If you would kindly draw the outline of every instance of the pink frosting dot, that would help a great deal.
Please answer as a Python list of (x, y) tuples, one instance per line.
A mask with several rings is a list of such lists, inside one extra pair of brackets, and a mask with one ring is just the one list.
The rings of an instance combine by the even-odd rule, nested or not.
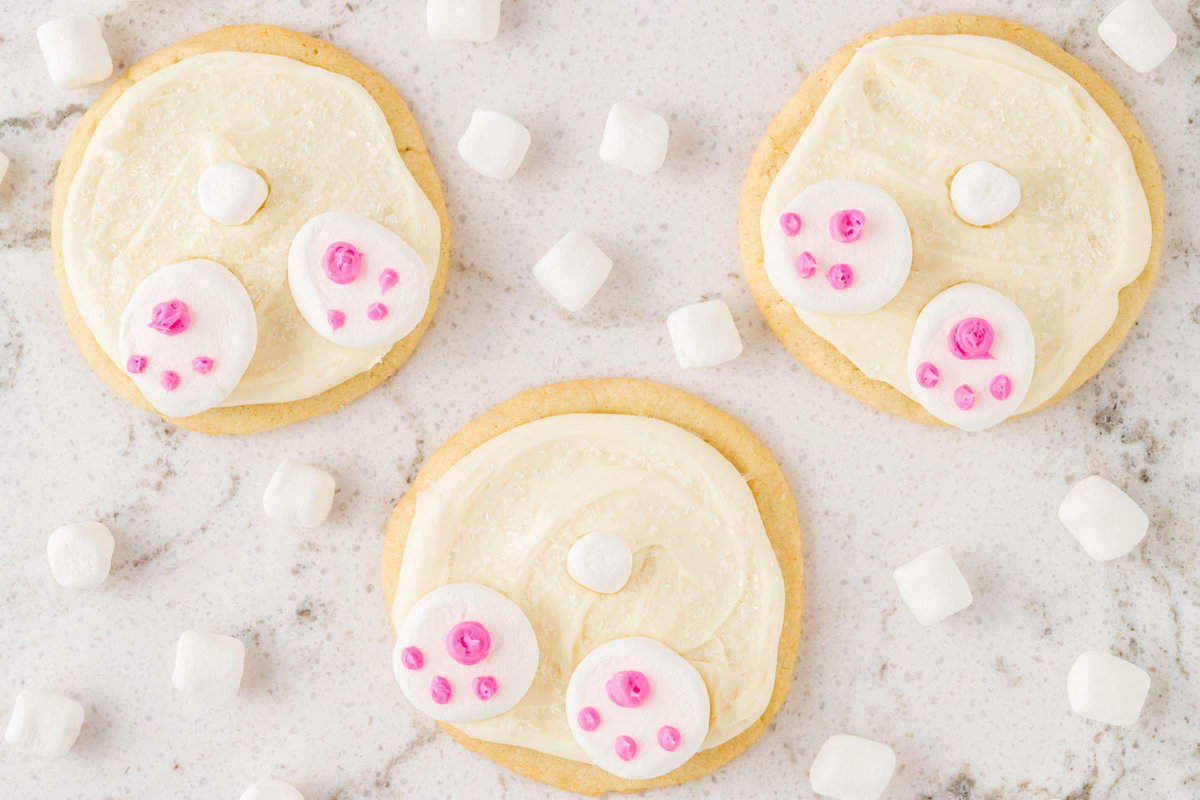
[(1012, 387), (1012, 381), (1006, 374), (998, 374), (992, 380), (989, 387), (990, 393), (994, 398), (1001, 401), (1005, 400), (1011, 395)]
[(861, 211), (853, 209), (846, 209), (836, 213), (830, 218), (829, 229), (831, 237), (838, 242), (847, 243), (857, 241), (861, 236), (865, 221), (865, 216)]
[(816, 261), (811, 252), (805, 251), (796, 258), (795, 265), (796, 271), (800, 278), (805, 279), (809, 278), (816, 272)]
[(644, 673), (634, 670), (622, 670), (613, 675), (606, 683), (606, 692), (611, 701), (620, 707), (629, 708), (635, 708), (641, 706), (648, 698), (650, 694), (650, 682)]
[(167, 370), (162, 373), (160, 377), (160, 383), (163, 389), (169, 392), (175, 390), (180, 384), (180, 377), (176, 371)]
[(412, 646), (407, 646), (401, 653), (401, 663), (406, 669), (414, 671), (419, 670), (424, 666), (424, 657), (423, 653), (418, 647)]
[(799, 234), (802, 228), (802, 220), (800, 216), (792, 212), (787, 212), (782, 214), (779, 221), (782, 229), (786, 236), (793, 237)]
[(446, 704), (452, 698), (452, 687), (449, 681), (443, 676), (437, 676), (431, 681), (430, 688), (431, 696), (435, 703), (440, 704)]
[(916, 379), (919, 385), (925, 388), (933, 388), (937, 386), (940, 380), (940, 373), (937, 367), (932, 363), (927, 361), (918, 365), (916, 372)]
[(159, 303), (154, 306), (149, 327), (163, 334), (172, 336), (182, 333), (187, 330), (190, 325), (191, 320), (189, 308), (184, 301), (176, 299)]
[(368, 305), (367, 312), (367, 317), (373, 321), (378, 321), (386, 317), (388, 313), (388, 309), (386, 305), (378, 302), (375, 302)]
[(498, 688), (498, 684), (494, 676), (484, 676), (476, 677), (474, 681), (474, 690), (477, 697), (481, 700), (486, 701), (491, 699), (495, 694)]
[(948, 336), (948, 346), (952, 354), (957, 358), (965, 360), (978, 359), (993, 359), (990, 350), (994, 342), (995, 334), (992, 325), (983, 318), (975, 317), (970, 317), (959, 321), (951, 330)]
[(140, 374), (145, 370), (148, 364), (148, 357), (141, 355), (130, 355), (127, 360), (126, 367), (127, 371), (132, 374)]
[(349, 284), (358, 278), (362, 269), (362, 253), (355, 246), (343, 241), (333, 242), (328, 246), (322, 258), (322, 267), (327, 277), (334, 283), (341, 285)]
[(832, 287), (836, 290), (840, 291), (846, 289), (852, 285), (854, 278), (854, 274), (852, 268), (848, 265), (843, 263), (833, 265), (826, 274), (827, 279)]
[(614, 749), (619, 758), (625, 761), (630, 761), (637, 755), (637, 743), (632, 737), (625, 735), (619, 735), (614, 742)]
[(448, 653), (458, 663), (469, 666), (478, 663), (488, 656), (491, 645), (491, 639), (488, 630), (480, 623), (473, 621), (464, 621), (453, 626), (447, 635), (445, 644)]
[(953, 396), (955, 405), (960, 409), (966, 411), (972, 409), (975, 403), (975, 391), (969, 386), (964, 384), (956, 388)]
[(664, 725), (657, 731), (657, 741), (662, 749), (668, 751), (673, 751), (677, 749), (681, 740), (681, 735), (678, 729), (673, 726), (668, 725)]
[(600, 715), (597, 709), (591, 706), (587, 706), (579, 710), (577, 717), (577, 721), (579, 726), (583, 731), (588, 732), (594, 731), (600, 723)]
[(336, 331), (344, 325), (346, 320), (346, 316), (344, 312), (336, 309), (327, 310), (327, 319), (333, 331)]
[(382, 271), (379, 276), (378, 281), (381, 293), (385, 293), (398, 282), (398, 273), (393, 269), (389, 268)]
[(210, 357), (199, 356), (192, 359), (191, 364), (193, 370), (199, 374), (209, 374), (212, 370), (214, 366), (214, 361)]

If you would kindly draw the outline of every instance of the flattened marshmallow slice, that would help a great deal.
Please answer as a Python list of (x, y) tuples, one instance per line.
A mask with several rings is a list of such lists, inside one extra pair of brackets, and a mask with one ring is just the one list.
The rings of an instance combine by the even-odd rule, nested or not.
[(965, 165), (956, 172), (951, 182), (949, 193), (954, 211), (963, 221), (976, 226), (992, 225), (1006, 218), (1016, 209), (1021, 197), (1020, 183), (1016, 177), (1002, 168), (986, 161), (978, 161)]
[(267, 183), (259, 173), (241, 165), (229, 162), (220, 162), (207, 167), (198, 178), (197, 193), (198, 202), (205, 214), (218, 223), (229, 226), (240, 225), (250, 220), (266, 201), (269, 191)]
[(595, 592), (609, 594), (617, 593), (625, 586), (632, 572), (633, 559), (630, 547), (622, 538), (608, 532), (592, 532), (578, 539), (568, 551), (566, 565), (569, 576), (577, 583)]
[(387, 228), (361, 215), (345, 212), (328, 212), (309, 219), (298, 231), (288, 253), (288, 278), (291, 294), (303, 318), (317, 333), (335, 344), (351, 348), (370, 349), (390, 346), (411, 332), (423, 318), (429, 301), (431, 277), (422, 259), (405, 240)]
[(801, 310), (829, 314), (865, 314), (881, 308), (894, 298), (908, 278), (912, 263), (912, 236), (903, 211), (889, 194), (873, 184), (843, 180), (828, 180), (809, 185), (787, 205), (764, 236), (764, 268), (773, 287), (788, 302)]
[(430, 37), (435, 40), (454, 40), (480, 43), (490, 41), (496, 37), (499, 29), (501, 0), (427, 0), (427, 27)]
[(1100, 23), (1098, 31), (1100, 37), (1125, 63), (1139, 73), (1149, 72), (1162, 63), (1177, 46), (1177, 36), (1150, 0), (1124, 0)]
[(302, 793), (291, 785), (278, 779), (270, 778), (261, 781), (246, 789), (241, 796), (239, 800), (304, 800)]
[(203, 258), (166, 265), (149, 274), (136, 288), (123, 313), (119, 333), (119, 365), (153, 406), (167, 417), (186, 417), (219, 405), (229, 396), (247, 369), (257, 345), (257, 321), (252, 301), (239, 279), (220, 264)]
[(57, 529), (50, 535), (47, 545), (47, 555), (53, 577), (58, 584), (68, 588), (85, 589), (97, 587), (106, 579), (111, 568), (111, 561), (114, 548), (114, 539), (109, 529), (100, 522), (83, 522), (64, 526)]
[(836, 734), (825, 741), (819, 750), (810, 768), (809, 777), (813, 792), (838, 800), (877, 800), (881, 798), (894, 773), (896, 762), (894, 751), (888, 745), (861, 737), (845, 734)]
[(83, 707), (76, 701), (59, 693), (28, 688), (18, 695), (4, 736), (8, 743), (46, 759), (55, 759), (66, 755), (73, 746), (79, 735), (85, 715)]
[(1137, 721), (1149, 691), (1151, 680), (1149, 674), (1137, 665), (1105, 652), (1089, 651), (1079, 656), (1070, 669), (1067, 680), (1068, 699), (1071, 708), (1077, 714), (1108, 725), (1127, 726)]
[(83, 15), (73, 15), (51, 20), (40, 25), (37, 30), (37, 39), (51, 79), (60, 88), (72, 89), (79, 88), (105, 80), (111, 74), (113, 67), (112, 60), (99, 23), (94, 17)]
[(394, 655), (394, 675), (406, 697), (419, 710), (442, 722), (465, 722), (489, 718), (509, 710), (523, 698), (532, 683), (539, 663), (538, 643), (531, 624), (521, 608), (499, 592), (478, 584), (454, 583), (440, 587), (419, 599), (399, 627)]
[(1033, 330), (1021, 309), (1001, 293), (979, 284), (963, 283), (945, 290), (933, 298), (920, 313), (914, 326), (907, 357), (907, 370), (914, 397), (928, 411), (942, 421), (967, 431), (980, 431), (1000, 423), (1016, 412), (1028, 391), (1033, 375), (1036, 354)]
[(1077, 540), (1090, 557), (1098, 561), (1109, 561), (1128, 554), (1142, 541), (1148, 530), (1149, 518), (1137, 503), (1125, 492), (1101, 476), (1092, 475), (1075, 484), (1063, 499), (1058, 512), (1059, 519)]
[(484, 109), (475, 109), (467, 129), (458, 142), (458, 152), (471, 168), (486, 177), (501, 180), (507, 180), (513, 177), (522, 163), (531, 144), (531, 134), (522, 124), (502, 113)]
[(707, 688), (697, 669), (667, 645), (647, 637), (626, 637), (604, 643), (585, 656), (571, 673), (566, 692), (566, 713), (573, 736), (593, 764), (619, 777), (634, 780), (657, 777), (676, 769), (698, 752), (708, 732), (710, 704)]

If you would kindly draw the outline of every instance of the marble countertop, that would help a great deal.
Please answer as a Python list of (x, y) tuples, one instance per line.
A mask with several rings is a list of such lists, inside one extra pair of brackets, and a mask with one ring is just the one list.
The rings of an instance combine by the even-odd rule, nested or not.
[[(494, 403), (526, 387), (573, 377), (628, 375), (679, 385), (739, 417), (773, 449), (794, 488), (804, 528), (808, 587), (805, 630), (788, 701), (756, 745), (717, 773), (655, 797), (810, 797), (806, 769), (826, 736), (843, 730), (890, 742), (899, 759), (889, 798), (1194, 798), (1200, 796), (1200, 543), (1200, 434), (1196, 414), (1200, 382), (1200, 184), (1196, 159), (1200, 110), (1200, 2), (1156, 0), (1180, 37), (1179, 50), (1151, 76), (1135, 75), (1098, 40), (1095, 27), (1114, 0), (884, 0), (868, 3), (713, 0), (678, 2), (507, 0), (499, 39), (484, 46), (437, 45), (426, 37), (422, 0), (231, 0), (177, 4), (147, 0), (60, 1), (0, 7), (0, 147), (14, 162), (0, 189), (0, 493), (5, 511), (0, 568), (0, 719), (24, 685), (54, 687), (82, 700), (88, 715), (81, 738), (68, 758), (42, 765), (0, 746), (0, 795), (25, 798), (235, 798), (253, 780), (274, 773), (313, 798), (553, 798), (563, 793), (515, 776), (458, 746), (406, 704), (390, 674), (392, 640), (378, 576), (383, 522), (426, 456), (453, 431)], [(742, 277), (734, 227), (744, 169), (767, 123), (806, 74), (843, 43), (899, 17), (942, 11), (993, 13), (1036, 26), (1096, 68), (1134, 110), (1160, 158), (1168, 218), (1160, 279), (1137, 326), (1101, 374), (1055, 408), (978, 435), (931, 429), (874, 412), (817, 379), (786, 354), (758, 314)], [(48, 82), (33, 33), (47, 15), (79, 9), (100, 16), (119, 71), (159, 47), (218, 25), (264, 21), (326, 38), (380, 71), (411, 103), (444, 182), (455, 242), (449, 284), (431, 330), (400, 374), (338, 413), (265, 434), (230, 439), (181, 431), (121, 401), (84, 363), (64, 326), (51, 271), (49, 224), (53, 172), (73, 126), (102, 87), (62, 92)], [(1096, 471), (1124, 486), (1152, 517), (1151, 535), (1133, 555), (1108, 564), (1093, 563), (1054, 518), (1069, 485)], [(1108, 728), (1069, 713), (1065, 673), (1080, 651), (1107, 648), (1147, 668), (1154, 682), (1139, 724)], [(247, 643), (247, 675), (239, 702), (223, 709), (193, 709), (172, 692), (169, 676), (177, 634), (194, 626), (235, 634)], [(942, 625), (923, 630), (898, 600), (891, 568), (938, 543), (950, 546), (976, 592), (973, 607)], [(531, 278), (530, 266), (567, 229), (588, 230), (617, 266), (590, 308), (573, 316), (556, 307)], [(742, 358), (712, 371), (682, 371), (675, 365), (663, 320), (671, 308), (715, 295), (729, 301), (747, 346)], [(673, 138), (663, 172), (644, 180), (602, 165), (595, 154), (608, 107), (621, 98), (641, 101), (668, 116)], [(266, 520), (260, 495), (277, 461), (291, 454), (329, 467), (340, 485), (330, 522), (302, 533)], [(98, 591), (60, 589), (48, 574), (44, 540), (58, 524), (92, 517), (110, 524), (118, 540), (112, 576)], [(534, 143), (522, 172), (505, 184), (472, 174), (454, 148), (475, 106), (502, 108), (532, 129)]]

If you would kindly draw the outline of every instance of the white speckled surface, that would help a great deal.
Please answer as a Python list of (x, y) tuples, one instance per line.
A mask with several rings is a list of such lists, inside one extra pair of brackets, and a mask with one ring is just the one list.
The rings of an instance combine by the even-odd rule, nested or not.
[[(782, 713), (747, 754), (710, 777), (656, 797), (809, 797), (806, 769), (825, 736), (843, 730), (890, 742), (900, 761), (891, 798), (1194, 798), (1200, 795), (1200, 545), (1200, 436), (1195, 415), (1200, 384), (1200, 185), (1196, 157), (1200, 88), (1200, 1), (1157, 0), (1180, 37), (1179, 51), (1150, 76), (1137, 76), (1101, 44), (1094, 30), (1111, 0), (870, 2), (848, 14), (840, 2), (566, 2), (507, 0), (499, 39), (485, 46), (437, 46), (426, 38), (422, 0), (359, 2), (52, 2), (55, 12), (91, 7), (102, 19), (118, 70), (171, 41), (228, 22), (272, 22), (327, 38), (379, 70), (410, 100), (444, 179), (456, 240), (447, 292), (430, 333), (399, 375), (344, 411), (264, 435), (218, 439), (175, 429), (122, 402), (87, 368), (63, 325), (51, 273), (48, 225), (53, 170), (73, 124), (100, 88), (63, 92), (49, 84), (33, 34), (47, 12), (13, 1), (0, 8), (0, 148), (14, 160), (0, 192), (0, 428), (7, 450), (0, 464), (4, 556), (0, 571), (0, 718), (25, 684), (61, 689), (83, 701), (88, 715), (76, 750), (49, 766), (0, 746), (0, 795), (24, 798), (230, 798), (267, 773), (291, 780), (312, 798), (555, 797), (562, 793), (518, 778), (457, 746), (407, 706), (390, 675), (391, 640), (377, 572), (383, 521), (424, 457), (453, 430), (494, 402), (531, 385), (572, 377), (624, 374), (672, 382), (739, 416), (771, 446), (791, 479), (807, 534), (808, 612), (793, 687)], [(816, 379), (789, 358), (762, 322), (741, 277), (734, 225), (744, 168), (765, 126), (805, 73), (843, 43), (901, 16), (940, 11), (993, 13), (1036, 26), (1099, 69), (1137, 113), (1163, 165), (1168, 213), (1162, 274), (1141, 321), (1108, 367), (1060, 406), (978, 436), (928, 429), (871, 411)], [(1068, 485), (1092, 471), (1110, 476), (1147, 508), (1152, 533), (1132, 557), (1094, 564), (1054, 518)], [(1147, 668), (1154, 683), (1140, 723), (1129, 729), (1104, 728), (1068, 712), (1064, 676), (1077, 653), (1107, 647)], [(173, 694), (169, 678), (175, 638), (186, 627), (210, 627), (246, 641), (248, 674), (240, 702), (224, 710), (195, 711)], [(889, 574), (894, 566), (936, 544), (948, 544), (976, 592), (975, 605), (942, 625), (922, 630), (901, 604)], [(587, 230), (617, 262), (609, 282), (587, 310), (572, 317), (546, 298), (529, 273), (534, 261), (569, 228)], [(671, 308), (714, 295), (729, 301), (747, 345), (742, 358), (709, 372), (677, 369), (663, 320)], [(340, 482), (331, 522), (313, 532), (286, 530), (263, 517), (260, 496), (276, 462), (292, 454), (330, 467)], [(596, 154), (606, 112), (615, 100), (632, 98), (664, 113), (673, 127), (667, 166), (650, 180), (603, 166)], [(87, 517), (109, 522), (118, 540), (112, 577), (99, 591), (71, 593), (51, 581), (43, 547), (54, 526)], [(530, 128), (535, 141), (522, 171), (508, 184), (481, 179), (463, 164), (453, 149), (475, 105), (507, 111)]]

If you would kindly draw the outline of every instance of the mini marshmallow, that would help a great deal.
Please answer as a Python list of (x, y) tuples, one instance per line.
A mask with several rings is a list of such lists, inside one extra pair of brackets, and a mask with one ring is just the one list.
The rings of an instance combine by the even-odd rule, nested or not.
[(892, 574), (903, 600), (923, 626), (933, 625), (967, 608), (974, 600), (968, 583), (946, 549), (939, 547), (928, 551), (899, 567)]
[(258, 172), (235, 163), (221, 162), (207, 167), (198, 178), (197, 195), (199, 204), (206, 215), (222, 225), (240, 225), (250, 220), (266, 201), (269, 191), (267, 183)]
[(682, 368), (710, 367), (724, 363), (738, 357), (744, 348), (730, 309), (723, 300), (715, 299), (681, 307), (671, 312), (667, 318), (667, 326), (678, 363)]
[(198, 697), (206, 702), (223, 703), (232, 700), (239, 692), (244, 669), (245, 648), (242, 642), (235, 637), (193, 630), (183, 632), (178, 641), (172, 681), (175, 688), (181, 692)]
[(534, 277), (551, 296), (569, 311), (577, 312), (587, 305), (605, 282), (613, 266), (612, 260), (585, 234), (577, 232), (568, 232), (533, 267)]
[(292, 459), (288, 459), (279, 464), (272, 476), (263, 497), (264, 510), (268, 517), (277, 521), (305, 528), (313, 528), (322, 524), (328, 516), (332, 506), (336, 485), (333, 476), (320, 468)]
[(1098, 31), (1101, 38), (1122, 60), (1139, 73), (1149, 72), (1163, 62), (1177, 46), (1177, 36), (1150, 0), (1126, 0), (1119, 5), (1100, 23)]
[(453, 40), (482, 43), (490, 41), (496, 37), (499, 29), (501, 0), (427, 0), (427, 26), (430, 37), (435, 40)]
[(632, 103), (620, 102), (611, 107), (606, 122), (599, 154), (605, 163), (623, 168), (642, 176), (651, 175), (660, 169), (666, 157), (669, 137), (669, 126), (665, 119), (652, 111)]
[(952, 179), (949, 192), (954, 211), (963, 221), (976, 226), (987, 226), (998, 222), (1009, 216), (1019, 204), (1021, 195), (1020, 184), (1017, 178), (1002, 168), (986, 161), (978, 161), (966, 165), (957, 171)]
[(888, 745), (860, 737), (846, 734), (836, 734), (825, 741), (813, 762), (809, 773), (810, 783), (815, 793), (840, 800), (877, 800), (881, 797), (892, 777), (896, 763), (895, 753)]
[(1067, 680), (1067, 688), (1070, 707), (1077, 714), (1108, 725), (1126, 726), (1134, 723), (1139, 717), (1150, 687), (1150, 677), (1146, 671), (1127, 661), (1104, 652), (1090, 651), (1079, 656), (1070, 669)]
[(524, 159), (531, 143), (531, 133), (517, 121), (499, 112), (477, 108), (473, 113), (468, 127), (458, 143), (458, 152), (471, 168), (484, 176), (499, 180), (507, 180), (514, 176)]
[(84, 15), (74, 15), (48, 21), (37, 27), (37, 39), (52, 81), (61, 88), (75, 89), (105, 80), (112, 73), (113, 63), (99, 23), (95, 18)]
[(109, 574), (114, 546), (114, 538), (106, 526), (98, 522), (87, 522), (67, 525), (59, 528), (50, 535), (47, 545), (47, 553), (51, 571), (56, 582), (65, 587), (80, 589), (93, 588), (102, 584)]
[(610, 533), (602, 532), (593, 532), (582, 537), (573, 544), (567, 555), (567, 574), (577, 583), (595, 592), (609, 594), (619, 592), (626, 584), (631, 574), (633, 561), (631, 548), (623, 539)]
[(1108, 561), (1126, 555), (1140, 543), (1147, 533), (1149, 520), (1146, 514), (1131, 497), (1109, 481), (1096, 474), (1082, 480), (1070, 489), (1060, 506), (1058, 514), (1060, 520), (1078, 541), (1089, 556), (1098, 561)]
[(277, 779), (272, 778), (263, 780), (250, 787), (241, 795), (240, 800), (304, 800), (302, 793), (290, 784)]
[(57, 693), (27, 688), (18, 695), (5, 734), (6, 742), (47, 759), (61, 758), (72, 748), (79, 735), (84, 718), (84, 709), (77, 701)]

